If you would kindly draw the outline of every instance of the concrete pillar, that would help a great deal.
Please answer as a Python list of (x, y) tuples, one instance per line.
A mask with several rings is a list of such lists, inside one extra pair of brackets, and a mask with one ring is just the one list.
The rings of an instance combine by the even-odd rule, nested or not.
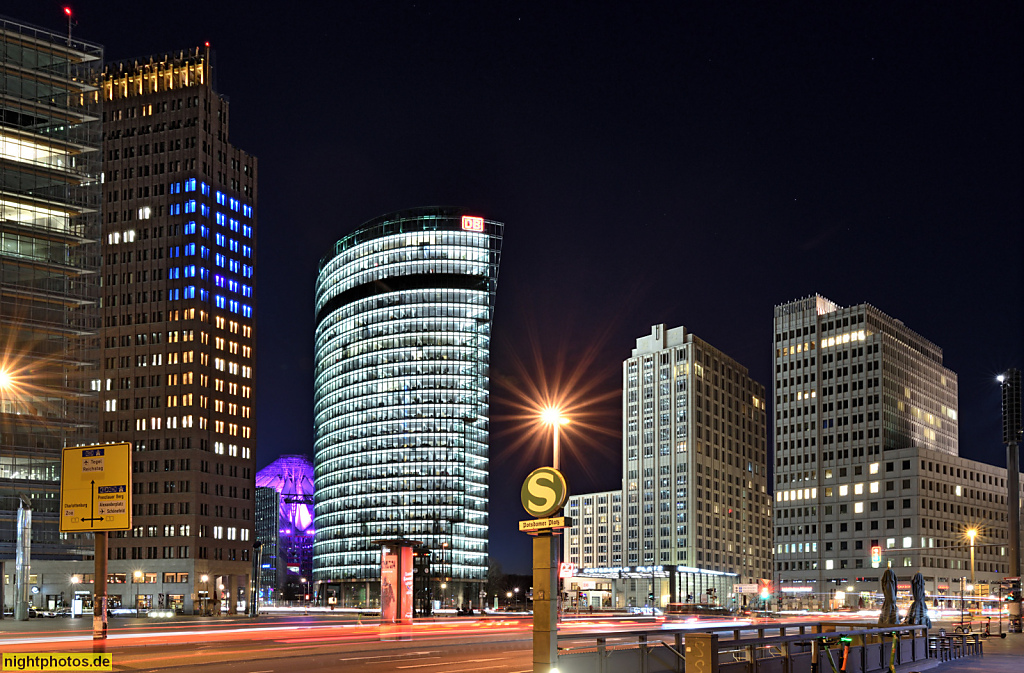
[(235, 575), (229, 575), (227, 578), (228, 581), (226, 586), (228, 594), (228, 614), (233, 615), (237, 614), (238, 582), (238, 577)]

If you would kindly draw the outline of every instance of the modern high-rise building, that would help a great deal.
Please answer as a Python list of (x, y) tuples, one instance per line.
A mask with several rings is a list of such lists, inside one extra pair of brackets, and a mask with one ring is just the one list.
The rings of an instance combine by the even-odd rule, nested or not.
[(300, 601), (312, 583), (313, 511), (314, 504), (313, 485), (314, 475), (312, 463), (305, 455), (283, 455), (256, 474), (256, 539), (262, 544), (259, 585), (262, 599), (269, 601)]
[[(650, 335), (638, 339), (631, 355), (623, 364), (623, 488), (621, 492), (621, 525), (614, 521), (616, 499), (607, 504), (611, 511), (600, 511), (601, 493), (571, 497), (568, 510), (574, 524), (565, 537), (565, 559), (581, 568), (580, 577), (627, 580), (628, 584), (611, 583), (613, 605), (693, 600), (713, 589), (717, 603), (724, 605), (734, 583), (750, 584), (771, 576), (771, 503), (767, 493), (765, 388), (749, 377), (747, 368), (682, 327), (670, 329), (655, 324)], [(589, 566), (609, 558), (612, 568)]]
[(32, 508), (31, 551), (33, 559), (79, 559), (92, 556), (92, 536), (59, 534), (57, 497), (63, 447), (92, 443), (97, 439), (97, 340), (100, 256), (101, 131), (95, 84), (104, 54), (101, 46), (0, 18), (0, 206), (0, 548), (0, 559), (13, 559), (18, 505), (24, 497)]
[(623, 366), (623, 467), (627, 531), (626, 556), (629, 564), (675, 563), (738, 574), (745, 584), (764, 577), (771, 571), (771, 504), (767, 492), (764, 387), (749, 377), (747, 368), (682, 327), (666, 330), (664, 325), (655, 325), (650, 335), (640, 339)]
[(432, 591), (461, 603), (475, 600), (487, 574), (489, 405), (489, 348), (500, 252), (504, 225), (463, 208), (431, 207), (401, 211), (375, 218), (336, 243), (320, 263), (315, 295), (314, 456), (316, 486), (314, 572), (320, 598), (337, 591), (345, 604), (374, 602), (379, 591), (381, 551), (377, 541), (400, 538), (419, 542), (431, 550), (431, 575), (448, 586)]
[(1003, 572), (1005, 547), (1005, 470), (958, 458), (957, 375), (943, 366), (943, 350), (868, 303), (844, 308), (818, 295), (776, 306), (774, 319), (775, 471), (775, 568), (782, 596), (824, 606), (836, 603), (836, 591), (853, 594), (876, 589), (881, 569), (891, 564), (901, 578), (922, 571), (929, 594), (941, 594), (963, 575), (968, 530), (977, 529), (990, 545), (978, 550), (980, 562), (992, 573)]
[(248, 599), (254, 520), (255, 425), (254, 410), (255, 317), (254, 270), (256, 239), (257, 160), (229, 142), (229, 103), (214, 87), (210, 47), (107, 64), (100, 80), (104, 134), (102, 340), (101, 442), (133, 442), (133, 530), (109, 536), (110, 571), (113, 575), (152, 577), (138, 599), (144, 606), (161, 604), (189, 612), (201, 606), (233, 612)]

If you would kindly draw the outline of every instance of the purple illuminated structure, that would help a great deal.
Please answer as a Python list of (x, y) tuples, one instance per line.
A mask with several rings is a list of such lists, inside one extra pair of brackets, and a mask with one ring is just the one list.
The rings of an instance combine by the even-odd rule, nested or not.
[(256, 474), (256, 537), (264, 545), (260, 582), (261, 598), (266, 601), (281, 602), (303, 601), (312, 577), (312, 563), (314, 487), (313, 467), (308, 457), (297, 455), (284, 455)]
[(281, 495), (279, 522), (292, 529), (287, 534), (302, 534), (313, 535), (313, 496), (314, 490), (313, 475), (313, 466), (307, 457), (299, 455), (284, 455), (256, 474), (255, 486), (272, 488)]

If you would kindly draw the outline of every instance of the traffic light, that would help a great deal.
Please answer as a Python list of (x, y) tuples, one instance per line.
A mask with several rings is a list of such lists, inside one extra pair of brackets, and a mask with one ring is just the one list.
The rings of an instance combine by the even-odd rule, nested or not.
[(771, 598), (772, 588), (771, 580), (767, 579), (758, 579), (759, 596), (762, 601), (766, 601)]
[(654, 600), (654, 593), (655, 592), (651, 591), (648, 596), (648, 600), (651, 602), (655, 601)]
[(881, 546), (871, 546), (871, 562), (873, 567), (878, 567), (881, 562)]

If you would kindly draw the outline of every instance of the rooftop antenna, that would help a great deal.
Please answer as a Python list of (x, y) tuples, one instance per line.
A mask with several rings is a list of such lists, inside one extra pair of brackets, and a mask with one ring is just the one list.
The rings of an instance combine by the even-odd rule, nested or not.
[(65, 6), (63, 10), (67, 18), (68, 26), (68, 31), (67, 46), (70, 48), (72, 44), (72, 27), (74, 24), (72, 17), (72, 11), (70, 6)]

